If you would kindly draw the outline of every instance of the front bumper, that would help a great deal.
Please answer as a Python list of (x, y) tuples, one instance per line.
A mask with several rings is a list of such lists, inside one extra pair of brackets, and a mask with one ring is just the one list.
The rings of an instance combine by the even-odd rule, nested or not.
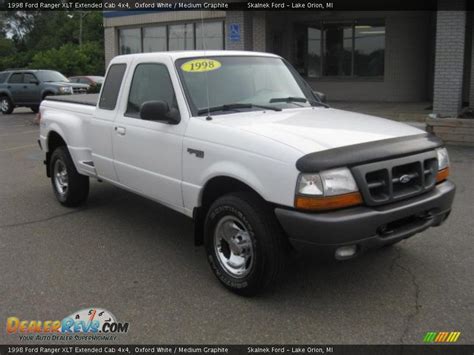
[(430, 192), (399, 202), (386, 205), (373, 207), (361, 206), (323, 213), (308, 213), (276, 207), (275, 213), (281, 225), (288, 236), (290, 242), (296, 250), (309, 251), (324, 248), (335, 248), (346, 245), (356, 245), (358, 252), (394, 242), (411, 236), (433, 226), (439, 226), (449, 215), (455, 192), (455, 185), (448, 180), (439, 184)]

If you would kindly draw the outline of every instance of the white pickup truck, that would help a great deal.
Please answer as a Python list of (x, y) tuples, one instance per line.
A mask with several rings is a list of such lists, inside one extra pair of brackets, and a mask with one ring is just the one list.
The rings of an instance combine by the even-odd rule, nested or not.
[(355, 257), (368, 248), (390, 245), (433, 226), (439, 226), (449, 215), (456, 187), (448, 180), (449, 162), (447, 151), (439, 139), (411, 126), (384, 119), (329, 108), (285, 60), (273, 54), (235, 51), (188, 51), (127, 55), (115, 57), (110, 64), (100, 95), (81, 95), (65, 97), (48, 97), (40, 106), (40, 145), (46, 156), (46, 171), (58, 201), (65, 206), (77, 206), (87, 199), (90, 178), (106, 181), (156, 201), (194, 219), (196, 244), (204, 244), (210, 265), (217, 278), (229, 289), (241, 295), (253, 295), (273, 283), (285, 262), (288, 250), (328, 250), (339, 260)]

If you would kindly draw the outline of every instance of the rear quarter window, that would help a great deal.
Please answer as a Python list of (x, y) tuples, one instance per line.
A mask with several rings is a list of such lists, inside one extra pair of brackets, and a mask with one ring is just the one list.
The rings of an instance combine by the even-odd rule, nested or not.
[(107, 110), (114, 110), (116, 105), (119, 92), (122, 82), (123, 78), (126, 68), (126, 64), (113, 64), (109, 68), (102, 92), (99, 102), (99, 108)]
[(0, 83), (4, 83), (7, 77), (8, 77), (8, 73), (0, 73)]

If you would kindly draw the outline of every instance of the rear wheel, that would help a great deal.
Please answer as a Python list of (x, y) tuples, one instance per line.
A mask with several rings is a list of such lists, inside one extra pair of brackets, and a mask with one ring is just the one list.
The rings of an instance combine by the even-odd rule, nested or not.
[(55, 149), (51, 157), (49, 169), (50, 169), (52, 186), (58, 201), (63, 205), (69, 207), (76, 207), (83, 203), (87, 198), (89, 190), (89, 178), (78, 173), (75, 167), (71, 157), (66, 147), (65, 146), (61, 146)]
[(4, 114), (10, 114), (13, 112), (14, 108), (13, 102), (12, 102), (8, 96), (1, 96), (0, 99), (0, 111)]
[(205, 243), (208, 260), (215, 275), (226, 288), (240, 295), (249, 296), (255, 295), (275, 283), (284, 265), (285, 259), (285, 245), (282, 232), (270, 207), (260, 198), (250, 193), (241, 192), (226, 195), (215, 201), (210, 208), (205, 221)]

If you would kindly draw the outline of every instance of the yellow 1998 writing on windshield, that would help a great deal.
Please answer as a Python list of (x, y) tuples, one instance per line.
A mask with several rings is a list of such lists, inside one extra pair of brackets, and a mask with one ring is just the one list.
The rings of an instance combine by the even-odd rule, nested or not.
[(181, 69), (185, 72), (206, 72), (210, 71), (215, 70), (221, 67), (221, 63), (219, 61), (211, 59), (193, 59), (195, 60), (188, 61), (181, 65)]

